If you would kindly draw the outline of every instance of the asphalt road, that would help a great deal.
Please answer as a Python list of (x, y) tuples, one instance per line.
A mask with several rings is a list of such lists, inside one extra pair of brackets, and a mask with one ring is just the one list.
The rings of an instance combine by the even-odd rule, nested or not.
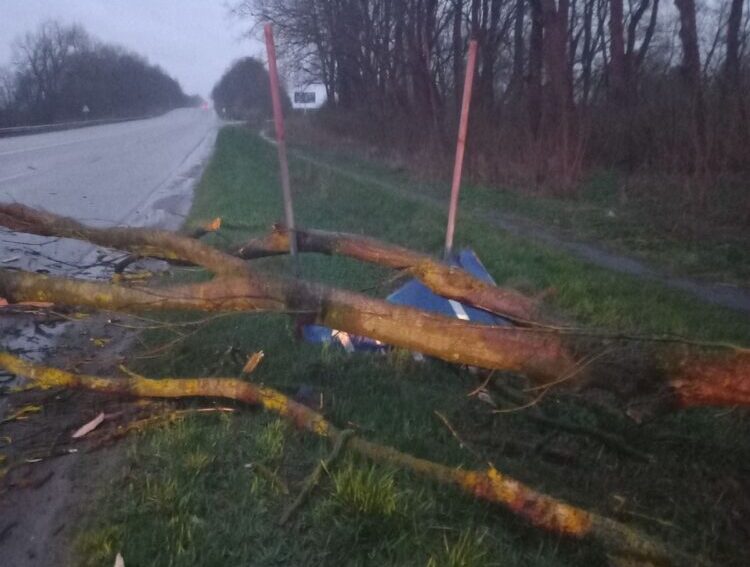
[[(212, 150), (220, 122), (213, 111), (198, 109), (179, 109), (156, 118), (71, 130), (0, 139), (0, 202), (18, 202), (70, 217), (94, 226), (149, 226), (175, 230), (181, 225), (191, 205), (193, 188)], [(47, 239), (0, 230), (0, 267), (12, 267), (64, 275), (97, 278), (105, 253), (100, 249), (63, 239)]]
[[(151, 226), (175, 230), (182, 224), (191, 204), (193, 187), (210, 155), (220, 123), (213, 111), (194, 109), (179, 109), (156, 118), (63, 131), (0, 139), (0, 202), (18, 202), (70, 217), (95, 226)], [(105, 249), (74, 240), (42, 237), (12, 232), (0, 227), (0, 268), (12, 268), (87, 279), (108, 279), (112, 264), (124, 256), (122, 252)], [(47, 360), (58, 348), (66, 348), (58, 339), (69, 325), (52, 325), (28, 324), (18, 317), (0, 317), (0, 348), (21, 354), (35, 361)], [(8, 378), (0, 373), (0, 391)], [(0, 398), (0, 416), (3, 409)]]
[(18, 202), (75, 218), (89, 224), (100, 226), (115, 225), (177, 227), (189, 208), (192, 185), (212, 147), (219, 122), (213, 111), (197, 109), (179, 109), (156, 118), (71, 130), (0, 139), (0, 202)]

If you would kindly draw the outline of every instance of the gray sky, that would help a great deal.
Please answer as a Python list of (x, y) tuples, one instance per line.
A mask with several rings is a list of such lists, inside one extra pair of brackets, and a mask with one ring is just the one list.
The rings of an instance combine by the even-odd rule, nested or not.
[(0, 65), (8, 65), (11, 60), (11, 44), (15, 38), (36, 27), (45, 19), (57, 19), (64, 23), (81, 23), (92, 36), (106, 42), (118, 44), (147, 57), (150, 62), (159, 65), (169, 74), (179, 80), (186, 93), (208, 96), (212, 87), (233, 60), (246, 55), (264, 56), (265, 50), (260, 42), (241, 37), (243, 30), (249, 27), (249, 22), (240, 22), (229, 16), (225, 0), (0, 0)]

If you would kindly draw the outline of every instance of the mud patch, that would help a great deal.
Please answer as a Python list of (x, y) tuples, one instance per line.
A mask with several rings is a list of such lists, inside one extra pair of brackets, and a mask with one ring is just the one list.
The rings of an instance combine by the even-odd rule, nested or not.
[[(81, 392), (16, 392), (24, 383), (18, 377), (0, 372), (0, 469), (9, 468), (7, 475), (0, 474), (0, 565), (9, 567), (74, 565), (71, 546), (76, 533), (78, 520), (92, 504), (97, 486), (106, 489), (125, 460), (124, 445), (93, 449), (88, 439), (82, 442), (71, 440), (71, 433), (101, 412), (115, 416), (127, 411), (132, 403)], [(135, 337), (125, 326), (128, 318), (117, 315), (71, 311), (53, 312), (36, 309), (21, 309), (10, 306), (0, 311), (0, 349), (28, 359), (73, 371), (95, 374), (116, 374)], [(38, 237), (4, 230), (0, 234), (0, 267), (93, 280), (109, 280), (114, 265), (126, 255), (122, 252), (98, 247), (75, 240)], [(130, 265), (129, 270), (164, 271), (165, 262), (146, 260)], [(35, 411), (18, 419), (9, 419), (17, 412), (30, 406)]]
[[(63, 566), (72, 564), (71, 543), (77, 528), (76, 521), (90, 504), (94, 495), (93, 487), (102, 485), (105, 479), (115, 478), (126, 453), (120, 445), (95, 450), (88, 440), (79, 441), (71, 439), (71, 433), (101, 412), (115, 416), (132, 403), (113, 399), (107, 399), (86, 392), (33, 390), (6, 397), (5, 423), (0, 423), (0, 452), (10, 470), (0, 482), (0, 554), (4, 566)], [(25, 357), (72, 370), (95, 373), (113, 373), (132, 342), (117, 324), (103, 315), (95, 315), (79, 321), (54, 318), (51, 322), (48, 315), (21, 313), (13, 316), (18, 324), (15, 334)], [(32, 328), (53, 328), (56, 334), (36, 340)], [(12, 419), (13, 415), (25, 409), (31, 412), (18, 419)], [(13, 379), (14, 386), (5, 385), (6, 392), (19, 383)], [(2, 341), (6, 350), (8, 341), (5, 334)], [(10, 316), (0, 319), (6, 326)]]

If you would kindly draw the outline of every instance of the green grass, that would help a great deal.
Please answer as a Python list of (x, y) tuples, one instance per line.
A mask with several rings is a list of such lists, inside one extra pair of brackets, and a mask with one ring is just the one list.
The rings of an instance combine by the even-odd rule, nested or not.
[[(686, 181), (662, 176), (628, 176), (612, 170), (596, 170), (584, 179), (575, 198), (558, 198), (501, 187), (465, 182), (461, 194), (461, 206), (465, 216), (473, 220), (487, 218), (487, 213), (500, 212), (518, 221), (525, 221), (565, 239), (593, 243), (607, 250), (641, 259), (670, 273), (750, 287), (750, 231), (737, 203), (742, 203), (748, 186), (744, 183), (723, 181), (710, 188), (710, 208), (685, 205)], [(349, 171), (354, 174), (374, 178), (393, 187), (406, 188), (413, 196), (426, 198), (447, 205), (449, 181), (419, 178), (403, 167), (365, 157), (357, 144), (346, 146), (332, 140), (321, 145), (319, 136), (315, 136), (316, 144), (305, 143), (311, 125), (306, 123), (304, 127), (296, 129), (294, 152)]]
[[(156, 376), (237, 376), (243, 361), (229, 353), (263, 350), (267, 356), (251, 378), (293, 396), (302, 385), (323, 400), (323, 413), (339, 427), (356, 427), (360, 434), (419, 456), (455, 466), (483, 468), (487, 462), (539, 489), (632, 524), (688, 552), (705, 554), (725, 564), (745, 565), (749, 557), (742, 525), (750, 515), (744, 490), (750, 453), (750, 425), (740, 412), (689, 411), (673, 414), (642, 426), (575, 393), (549, 395), (539, 404), (549, 415), (621, 435), (632, 446), (655, 457), (654, 464), (640, 463), (591, 438), (559, 432), (530, 420), (524, 411), (493, 415), (488, 405), (465, 395), (478, 385), (476, 375), (435, 361), (419, 364), (399, 351), (385, 357), (357, 354), (349, 357), (338, 350), (295, 342), (293, 325), (285, 315), (230, 315), (214, 320), (158, 358), (135, 358), (129, 362), (138, 372)], [(606, 565), (605, 551), (588, 542), (572, 542), (535, 530), (501, 509), (476, 502), (454, 491), (345, 453), (286, 527), (277, 521), (328, 448), (324, 442), (254, 409), (241, 408), (233, 414), (196, 416), (143, 434), (133, 442), (128, 470), (104, 489), (94, 514), (85, 523), (77, 543), (82, 565), (111, 565), (119, 550), (128, 566), (309, 565), (539, 565)], [(537, 292), (551, 286), (558, 291), (545, 306), (551, 312), (582, 324), (634, 332), (687, 334), (696, 337), (749, 342), (750, 324), (746, 317), (700, 304), (675, 292), (591, 267), (566, 256), (507, 236), (465, 216), (459, 224), (458, 242), (473, 245), (496, 280)], [(296, 209), (300, 225), (365, 233), (430, 252), (440, 250), (443, 213), (296, 161), (292, 162)], [(198, 188), (189, 223), (221, 216), (227, 224), (244, 226), (211, 238), (222, 246), (265, 230), (281, 215), (274, 149), (243, 128), (224, 128), (218, 139), (216, 152)], [(340, 258), (304, 256), (301, 270), (306, 277), (382, 295), (388, 290), (388, 271)], [(482, 458), (462, 449), (434, 412), (439, 410)], [(286, 271), (286, 258), (257, 261), (259, 268)], [(173, 337), (167, 330), (150, 332), (148, 345), (159, 345)]]

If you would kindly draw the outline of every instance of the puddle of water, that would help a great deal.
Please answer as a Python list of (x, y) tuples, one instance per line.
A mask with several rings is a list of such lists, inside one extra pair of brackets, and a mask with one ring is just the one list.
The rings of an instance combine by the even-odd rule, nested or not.
[[(115, 264), (127, 255), (122, 252), (100, 247), (70, 239), (42, 237), (0, 229), (0, 267), (95, 281), (109, 281)], [(76, 341), (75, 337), (86, 337), (88, 321), (84, 320), (78, 321), (55, 317), (47, 314), (10, 311), (0, 314), (0, 349), (36, 362), (46, 362), (63, 354), (69, 355), (72, 350), (83, 350), (88, 339)], [(14, 376), (0, 371), (0, 419), (4, 414), (7, 407), (2, 394), (22, 384), (21, 380)], [(153, 260), (144, 260), (132, 264), (130, 270), (146, 269), (153, 272), (166, 269), (167, 263)], [(65, 334), (65, 340), (60, 339)]]
[[(57, 350), (59, 337), (74, 323), (57, 318), (31, 313), (12, 312), (0, 315), (0, 349), (22, 357), (33, 362), (42, 363), (54, 356)], [(0, 370), (0, 419), (4, 416), (7, 410), (7, 401), (3, 395), (11, 391), (23, 383), (16, 375)]]

